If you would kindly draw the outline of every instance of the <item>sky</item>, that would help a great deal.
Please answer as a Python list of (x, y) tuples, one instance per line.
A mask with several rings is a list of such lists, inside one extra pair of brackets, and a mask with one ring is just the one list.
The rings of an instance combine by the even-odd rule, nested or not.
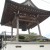
[[(49, 17), (41, 23), (40, 24), (40, 25), (42, 36), (44, 36), (48, 38), (50, 38), (50, 17)], [(50, 11), (50, 0), (32, 0), (33, 3), (40, 9), (41, 9), (45, 10)], [(12, 35), (11, 34), (7, 32), (11, 32), (11, 27), (5, 26), (1, 26), (0, 24), (0, 34), (4, 31), (6, 31), (8, 35)], [(1, 20), (3, 12), (5, 1), (6, 0), (0, 0), (0, 23), (1, 21)], [(34, 32), (38, 34), (39, 34), (37, 25), (36, 27), (35, 27), (31, 29), (30, 28), (30, 32)], [(26, 0), (11, 0), (19, 3), (25, 2), (24, 1)], [(19, 33), (24, 33), (25, 34), (26, 33), (27, 35), (28, 31), (28, 30), (23, 32), (22, 30), (21, 32), (21, 28)], [(13, 29), (14, 35), (16, 35), (16, 29), (15, 28)]]

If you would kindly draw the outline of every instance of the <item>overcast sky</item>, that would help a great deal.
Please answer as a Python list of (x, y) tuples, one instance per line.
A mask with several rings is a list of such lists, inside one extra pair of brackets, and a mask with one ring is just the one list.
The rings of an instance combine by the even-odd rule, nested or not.
[[(40, 24), (41, 31), (42, 35), (47, 37), (50, 38), (50, 17), (47, 18), (47, 19)], [(50, 0), (32, 0), (32, 1), (38, 8), (50, 11)], [(0, 23), (1, 21), (2, 15), (4, 6), (5, 0), (0, 0)], [(11, 32), (11, 31), (10, 27), (5, 26), (1, 26), (0, 24), (0, 33), (3, 31), (10, 32)], [(35, 28), (31, 29), (31, 32), (35, 32), (35, 33), (39, 34), (37, 26)], [(12, 0), (17, 2), (20, 3), (21, 3), (25, 1), (26, 0)], [(28, 31), (22, 32), (20, 29), (20, 33), (28, 33)], [(15, 34), (16, 32), (16, 30), (14, 29)], [(9, 34), (11, 33), (6, 33)]]

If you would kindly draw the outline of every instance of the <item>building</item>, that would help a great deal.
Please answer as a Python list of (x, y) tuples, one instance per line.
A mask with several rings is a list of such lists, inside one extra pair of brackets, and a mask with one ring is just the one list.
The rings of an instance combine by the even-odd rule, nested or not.
[[(20, 3), (17, 3), (10, 0), (5, 0), (5, 6), (4, 6), (4, 11), (3, 11), (2, 20), (1, 20), (1, 25), (10, 26), (12, 27), (12, 29), (11, 29), (11, 41), (13, 37), (13, 28), (17, 28), (17, 35), (14, 37), (16, 39), (14, 40), (16, 42), (10, 41), (10, 42), (6, 42), (7, 44), (6, 47), (3, 48), (7, 50), (14, 50), (14, 49), (17, 50), (18, 49), (18, 50), (26, 50), (27, 49), (27, 50), (32, 50), (35, 49), (35, 50), (48, 50), (49, 47), (50, 47), (50, 43), (49, 42), (46, 42), (44, 43), (44, 42), (42, 42), (41, 43), (39, 42), (37, 43), (37, 42), (19, 42), (19, 28), (21, 28), (23, 31), (26, 31), (28, 29), (29, 35), (30, 35), (30, 30), (29, 29), (35, 27), (36, 25), (38, 25), (39, 35), (41, 37), (42, 35), (41, 35), (41, 30), (40, 30), (40, 27), (39, 24), (50, 16), (50, 11), (42, 10), (38, 8), (32, 2), (31, 0), (27, 0), (25, 2), (20, 4)], [(44, 48), (40, 48), (40, 47), (44, 47)], [(33, 48), (33, 46), (35, 47)], [(36, 44), (34, 45), (34, 44)], [(48, 44), (46, 45), (46, 44)], [(12, 47), (12, 46), (14, 46)], [(38, 46), (36, 47), (36, 46)], [(14, 48), (12, 49), (12, 48)], [(29, 44), (29, 45), (28, 45)], [(42, 44), (43, 44), (43, 45)], [(45, 45), (44, 44), (45, 44)], [(22, 46), (21, 45), (22, 45)], [(15, 46), (16, 46), (16, 47)], [(45, 46), (45, 47), (44, 46)], [(15, 48), (14, 47), (15, 47)], [(22, 47), (22, 48), (21, 48)], [(19, 49), (20, 48), (20, 49)], [(3, 50), (3, 49), (2, 50)]]

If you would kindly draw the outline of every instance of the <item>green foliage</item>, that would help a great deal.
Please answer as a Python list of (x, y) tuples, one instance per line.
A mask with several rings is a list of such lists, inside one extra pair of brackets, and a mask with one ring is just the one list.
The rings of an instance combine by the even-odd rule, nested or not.
[(26, 37), (19, 35), (19, 39), (24, 39)]
[(33, 31), (31, 34), (35, 34)]
[(33, 32), (30, 34), (34, 35), (38, 35), (36, 33)]

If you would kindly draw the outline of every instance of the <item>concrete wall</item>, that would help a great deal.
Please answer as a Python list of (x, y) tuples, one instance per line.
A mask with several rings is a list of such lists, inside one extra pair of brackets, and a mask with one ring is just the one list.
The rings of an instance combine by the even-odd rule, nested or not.
[(49, 50), (50, 48), (50, 44), (8, 44), (3, 48), (1, 50), (5, 49), (3, 50)]

